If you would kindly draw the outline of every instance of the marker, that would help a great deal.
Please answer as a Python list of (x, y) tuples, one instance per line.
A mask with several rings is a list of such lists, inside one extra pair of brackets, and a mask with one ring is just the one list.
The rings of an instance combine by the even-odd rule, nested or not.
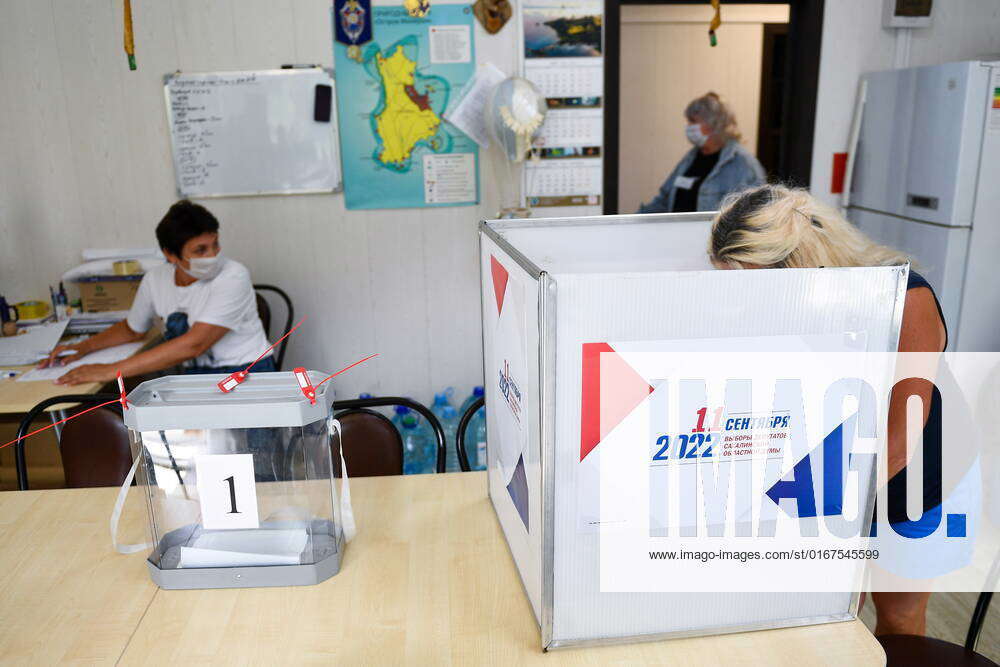
[(6, 369), (0, 369), (0, 377), (5, 378), (11, 378), (16, 377), (19, 373), (19, 371)]

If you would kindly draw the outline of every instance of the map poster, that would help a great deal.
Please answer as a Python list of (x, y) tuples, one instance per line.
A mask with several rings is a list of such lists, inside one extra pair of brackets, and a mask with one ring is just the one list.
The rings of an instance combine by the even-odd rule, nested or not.
[(360, 59), (351, 59), (347, 46), (334, 42), (338, 113), (346, 209), (372, 209), (472, 205), (478, 203), (478, 144), (443, 119), (444, 113), (476, 70), (472, 6), (436, 3), (426, 17), (410, 17), (401, 5), (373, 7), (373, 40), (361, 48)]

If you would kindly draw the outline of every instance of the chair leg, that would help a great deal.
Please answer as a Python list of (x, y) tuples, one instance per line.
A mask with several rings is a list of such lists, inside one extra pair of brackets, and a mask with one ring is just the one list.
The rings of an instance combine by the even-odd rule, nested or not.
[(992, 592), (982, 592), (979, 596), (972, 616), (965, 644), (966, 650), (975, 651), (977, 642), (983, 626), (993, 594)]
[(171, 452), (169, 444), (164, 431), (159, 431), (159, 434), (163, 445), (164, 445), (173, 470), (177, 478), (183, 492), (185, 499), (189, 499), (185, 483), (175, 459)]

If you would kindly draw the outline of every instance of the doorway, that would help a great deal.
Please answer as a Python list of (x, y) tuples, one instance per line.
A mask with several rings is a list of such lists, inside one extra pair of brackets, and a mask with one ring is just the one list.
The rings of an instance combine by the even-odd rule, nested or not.
[(685, 138), (683, 110), (689, 101), (710, 91), (717, 92), (735, 113), (746, 149), (757, 155), (771, 180), (807, 186), (809, 181), (819, 59), (823, 0), (787, 0), (783, 2), (722, 2), (722, 26), (717, 30), (718, 45), (711, 48), (707, 32), (712, 10), (707, 0), (605, 0), (605, 76), (605, 116), (604, 213), (635, 213), (640, 203), (652, 199), (665, 178), (690, 147)]

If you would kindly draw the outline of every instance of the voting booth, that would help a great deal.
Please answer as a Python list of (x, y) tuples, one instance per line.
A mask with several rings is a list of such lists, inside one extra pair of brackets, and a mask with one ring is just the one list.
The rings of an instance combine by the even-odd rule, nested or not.
[[(589, 516), (600, 486), (590, 463), (600, 451), (607, 411), (593, 401), (594, 355), (645, 342), (796, 337), (821, 342), (847, 337), (863, 351), (894, 352), (897, 346), (908, 267), (741, 270), (714, 270), (708, 258), (711, 213), (483, 221), (480, 233), (489, 494), (540, 628), (543, 648), (755, 630), (846, 620), (856, 616), (858, 594), (849, 590), (833, 593), (601, 592), (599, 535)], [(874, 496), (874, 482), (861, 485), (869, 517)]]
[[(319, 386), (313, 403), (304, 396), (292, 372), (251, 373), (245, 382), (228, 394), (217, 388), (224, 375), (167, 376), (142, 383), (128, 395), (128, 409), (123, 412), (138, 470), (137, 481), (146, 498), (153, 544), (146, 563), (156, 584), (167, 589), (218, 588), (302, 585), (321, 582), (339, 572), (345, 537), (344, 522), (349, 512), (349, 497), (338, 497), (334, 476), (341, 471), (339, 426), (332, 416), (333, 390), (329, 383)], [(324, 379), (319, 373), (309, 372), (313, 385)]]

